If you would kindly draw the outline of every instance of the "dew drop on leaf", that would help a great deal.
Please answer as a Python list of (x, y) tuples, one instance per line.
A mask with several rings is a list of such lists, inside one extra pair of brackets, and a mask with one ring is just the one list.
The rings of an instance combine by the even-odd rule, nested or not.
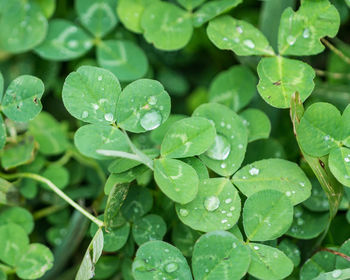
[(114, 120), (113, 114), (111, 113), (106, 113), (104, 116), (105, 120), (111, 122)]
[(211, 147), (207, 150), (206, 155), (211, 158), (217, 160), (225, 160), (229, 155), (231, 149), (230, 144), (227, 139), (223, 136), (219, 135), (216, 135), (215, 140)]
[(211, 212), (216, 210), (219, 206), (220, 205), (220, 201), (218, 197), (216, 196), (210, 196), (206, 198), (204, 202), (204, 206), (206, 210)]
[(251, 49), (252, 49), (256, 46), (255, 45), (253, 41), (248, 39), (249, 40), (244, 40), (243, 43), (244, 45)]
[(168, 263), (165, 268), (166, 272), (170, 273), (175, 272), (178, 268), (178, 264), (176, 263)]
[(188, 210), (184, 209), (180, 209), (179, 211), (180, 215), (184, 217), (188, 216), (189, 213)]
[(296, 40), (296, 38), (292, 36), (288, 36), (287, 39), (287, 43), (292, 46), (292, 44), (293, 46)]
[(335, 278), (339, 278), (337, 277), (341, 276), (342, 272), (340, 269), (337, 269), (332, 272), (332, 277)]
[(162, 122), (162, 118), (161, 114), (157, 111), (152, 110), (152, 111), (147, 112), (141, 119), (140, 122), (141, 126), (146, 130), (152, 130), (160, 126), (161, 122)]
[(255, 176), (253, 175), (258, 175), (259, 173), (259, 169), (258, 169), (254, 167), (249, 170), (250, 175)]
[(304, 28), (303, 35), (304, 38), (309, 38), (310, 34), (310, 31), (307, 27), (305, 30)]

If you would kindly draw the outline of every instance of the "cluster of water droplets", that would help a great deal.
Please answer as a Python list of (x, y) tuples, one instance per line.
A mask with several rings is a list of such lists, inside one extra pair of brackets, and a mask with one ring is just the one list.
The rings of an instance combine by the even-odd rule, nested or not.
[[(161, 106), (159, 106), (159, 110), (158, 109), (151, 109), (143, 114), (143, 115), (140, 120), (140, 124), (146, 131), (155, 129), (161, 125), (162, 121), (162, 114), (159, 112), (164, 108)], [(147, 98), (147, 103), (144, 107), (144, 108), (148, 108), (157, 104), (157, 100), (158, 101), (156, 96), (151, 96)]]

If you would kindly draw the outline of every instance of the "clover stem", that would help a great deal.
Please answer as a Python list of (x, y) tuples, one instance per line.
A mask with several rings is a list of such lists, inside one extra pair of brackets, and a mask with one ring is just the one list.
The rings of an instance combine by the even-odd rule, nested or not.
[(324, 38), (321, 39), (321, 40), (324, 45), (325, 45), (338, 56), (342, 59), (345, 63), (350, 64), (350, 58), (344, 54), (344, 53), (334, 46), (334, 45)]
[(15, 272), (15, 269), (11, 268), (11, 267), (1, 263), (0, 266), (0, 271), (2, 271), (6, 273), (7, 275), (12, 274), (16, 273)]
[(329, 77), (335, 79), (349, 79), (350, 81), (350, 74), (344, 73), (330, 72), (318, 69), (314, 69), (317, 75), (323, 77)]
[(52, 214), (63, 209), (64, 209), (65, 205), (63, 204), (59, 205), (54, 205), (43, 208), (33, 213), (33, 216), (34, 220), (37, 220)]
[(73, 207), (101, 228), (104, 224), (103, 221), (102, 221), (95, 217), (83, 208), (69, 197), (60, 189), (53, 183), (48, 179), (37, 174), (31, 173), (24, 173), (6, 174), (0, 173), (0, 176), (6, 179), (27, 178), (29, 178), (45, 184), (53, 191), (64, 200)]

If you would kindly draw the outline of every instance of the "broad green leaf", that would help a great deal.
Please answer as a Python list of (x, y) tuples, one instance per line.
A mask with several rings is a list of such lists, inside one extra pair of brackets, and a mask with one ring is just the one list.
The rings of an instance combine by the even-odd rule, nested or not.
[(135, 241), (139, 246), (148, 241), (155, 240), (162, 240), (165, 234), (167, 229), (166, 224), (162, 217), (158, 215), (151, 214), (146, 216), (145, 216), (135, 221), (132, 230), (133, 237)]
[(97, 60), (99, 65), (104, 68), (109, 70), (117, 77), (122, 81), (132, 81), (139, 78), (143, 77), (146, 73), (148, 69), (148, 61), (146, 56), (143, 50), (137, 45), (133, 41), (119, 40), (108, 40), (100, 42), (97, 46)]
[[(51, 164), (43, 171), (42, 176), (48, 179), (56, 185), (59, 189), (63, 189), (67, 187), (69, 183), (69, 174), (68, 170), (64, 167), (60, 165), (55, 164)], [(43, 183), (44, 184), (41, 184), (42, 187), (48, 190), (50, 190), (47, 185)]]
[(177, 0), (178, 3), (185, 8), (190, 11), (191, 11), (195, 8), (199, 6), (204, 2), (208, 0)]
[(73, 72), (68, 75), (65, 81), (62, 92), (62, 96), (64, 104), (69, 113), (76, 118), (89, 123), (102, 123), (107, 124), (115, 122), (116, 116), (116, 110), (117, 102), (121, 92), (121, 88), (118, 79), (110, 72), (102, 68), (91, 66), (80, 66), (76, 72)]
[(314, 55), (322, 52), (325, 48), (320, 41), (320, 39), (327, 36), (330, 37), (334, 37), (338, 31), (340, 23), (340, 18), (337, 9), (327, 0), (321, 0), (317, 1), (303, 1), (298, 11), (294, 12), (292, 8), (288, 8), (283, 12), (279, 28), (278, 39), (278, 43), (279, 53), (283, 55), (295, 55), (299, 56), (304, 55)]
[(35, 140), (39, 145), (39, 150), (42, 154), (47, 155), (54, 155), (59, 154), (65, 151), (69, 144), (66, 133), (60, 124), (53, 116), (46, 112), (41, 112), (35, 119), (29, 122), (29, 132), (33, 135)]
[[(114, 252), (118, 250), (124, 246), (127, 241), (129, 235), (130, 229), (130, 225), (129, 223), (125, 223), (125, 224), (117, 228), (112, 228), (107, 232), (104, 228), (103, 231), (103, 251), (108, 252)], [(94, 236), (98, 230), (99, 230), (97, 225), (93, 223), (90, 227), (90, 236)], [(101, 216), (98, 216), (101, 220), (105, 220), (104, 219), (103, 215), (99, 215)]]
[[(340, 269), (344, 269), (349, 268), (349, 260), (345, 259), (341, 256), (337, 256), (336, 259), (336, 268)], [(350, 239), (348, 239), (342, 244), (338, 251), (343, 254), (350, 256)]]
[(133, 160), (125, 158), (118, 158), (112, 162), (108, 167), (108, 171), (111, 173), (121, 173), (129, 170), (134, 167), (141, 165), (142, 164), (138, 161)]
[(240, 4), (243, 0), (218, 0), (214, 1), (209, 1), (203, 5), (194, 13), (192, 22), (194, 27), (199, 27), (210, 20), (221, 14), (226, 12)]
[(244, 66), (238, 65), (240, 66), (234, 66), (225, 71), (221, 72), (215, 77), (211, 83), (209, 91), (209, 100), (212, 102), (220, 103), (229, 107), (236, 112), (246, 106), (252, 99), (256, 92), (256, 88), (257, 80), (255, 76), (250, 69)]
[(4, 271), (0, 270), (0, 280), (7, 280), (7, 278), (8, 280), (7, 275)]
[(123, 204), (128, 192), (130, 185), (129, 183), (125, 183), (123, 184), (117, 184), (114, 186), (109, 194), (108, 198), (104, 212), (104, 221), (106, 229), (109, 230), (113, 228), (120, 209)]
[(162, 142), (165, 135), (169, 129), (173, 124), (174, 123), (182, 119), (186, 118), (186, 116), (185, 115), (171, 114), (167, 120), (161, 125), (157, 128), (151, 131), (150, 137), (152, 141), (156, 144), (160, 145)]
[(191, 157), (189, 158), (185, 158), (181, 160), (192, 166), (196, 171), (200, 180), (203, 179), (208, 179), (209, 177), (209, 173), (204, 163), (199, 159), (195, 157)]
[(10, 169), (27, 163), (33, 159), (34, 155), (34, 142), (32, 138), (27, 138), (16, 144), (11, 144), (5, 147), (5, 148), (2, 153), (1, 160), (2, 167), (5, 169)]
[(191, 257), (192, 255), (193, 248), (196, 241), (200, 236), (200, 233), (183, 224), (182, 222), (178, 222), (173, 228), (171, 238), (173, 244), (180, 250), (181, 250), (182, 254), (187, 257)]
[(2, 1), (0, 24), (0, 49), (4, 50), (11, 53), (21, 53), (30, 50), (35, 47), (43, 41), (47, 32), (48, 23), (39, 6), (33, 1), (11, 0), (13, 1)]
[(92, 39), (83, 29), (66, 20), (62, 19), (52, 19), (49, 24), (48, 33), (43, 43), (34, 49), (36, 53), (43, 58), (48, 60), (63, 61), (69, 60), (77, 58), (81, 56), (91, 49), (93, 44)]
[(34, 222), (32, 214), (26, 209), (21, 207), (10, 207), (0, 212), (0, 226), (12, 223), (16, 224), (20, 226), (24, 229), (27, 234), (31, 233), (34, 227)]
[(293, 205), (296, 205), (310, 197), (312, 185), (302, 170), (297, 164), (281, 159), (267, 159), (263, 160), (257, 161), (242, 168), (233, 176), (232, 181), (239, 189), (243, 194), (249, 197), (255, 193), (262, 190), (273, 189), (284, 193), (289, 198)]
[(96, 232), (94, 236), (87, 249), (82, 262), (80, 266), (75, 279), (78, 280), (88, 280), (94, 277), (95, 266), (98, 260), (102, 254), (104, 239), (103, 232), (101, 228), (99, 228)]
[(214, 124), (205, 118), (197, 117), (191, 117), (180, 120), (176, 122), (170, 127), (165, 136), (161, 145), (161, 156), (169, 158), (182, 158), (194, 156), (199, 155), (203, 153), (213, 144), (216, 134), (215, 128)]
[(240, 56), (261, 55), (267, 55), (269, 56), (274, 55), (274, 52), (266, 38), (261, 32), (252, 25), (250, 23), (232, 18), (232, 17), (224, 15), (209, 22), (207, 29), (207, 33), (209, 38), (217, 48), (224, 50), (232, 50), (235, 54)]
[(320, 184), (316, 178), (317, 177), (315, 177), (311, 179), (312, 185), (311, 195), (307, 200), (303, 202), (303, 206), (304, 206), (308, 209), (313, 212), (321, 212), (328, 211), (329, 209), (329, 204), (328, 199), (326, 194), (323, 190)]
[(248, 141), (251, 142), (260, 139), (265, 139), (269, 137), (271, 129), (271, 123), (267, 115), (262, 111), (258, 109), (251, 108), (246, 110), (239, 114), (244, 119), (243, 122), (246, 126), (248, 130)]
[(1, 114), (0, 115), (0, 151), (3, 148), (6, 142), (6, 136), (7, 136), (5, 123)]
[(229, 280), (240, 279), (247, 273), (251, 258), (249, 247), (244, 244), (231, 233), (224, 231), (214, 231), (203, 235), (198, 239), (195, 245), (192, 258), (192, 268), (195, 279), (205, 279), (218, 280), (216, 279)]
[(332, 280), (336, 279), (341, 280), (345, 280), (350, 279), (350, 268), (346, 268), (348, 269), (337, 269), (329, 272), (318, 274), (320, 275), (312, 280)]
[(294, 217), (293, 222), (291, 226), (286, 234), (295, 238), (300, 239), (311, 239), (316, 237), (322, 232), (326, 229), (328, 223), (329, 217), (328, 213), (320, 213), (312, 212), (300, 206), (296, 206), (294, 210)]
[(244, 126), (241, 118), (234, 112), (225, 106), (220, 104), (212, 103), (208, 103), (200, 106), (194, 111), (193, 116), (206, 118), (214, 122), (217, 134), (214, 144), (208, 149), (206, 153), (201, 155), (200, 158), (207, 166), (221, 176), (230, 176), (238, 169), (243, 161), (248, 139), (248, 135), (246, 127)]
[(233, 227), (236, 223), (240, 215), (241, 203), (238, 191), (233, 186), (228, 179), (222, 178), (211, 178), (211, 179), (200, 180), (198, 193), (195, 199), (186, 205), (176, 204), (176, 211), (180, 219), (183, 223), (196, 230), (207, 232), (217, 230), (227, 230)]
[(120, 96), (117, 106), (117, 122), (119, 126), (131, 132), (139, 133), (155, 129), (167, 120), (170, 113), (170, 98), (168, 94), (164, 89), (164, 88), (158, 81), (147, 79), (141, 79), (131, 83), (125, 87)]
[(126, 219), (133, 222), (142, 217), (152, 209), (153, 202), (153, 198), (151, 193), (149, 189), (143, 187), (137, 186), (130, 186), (128, 194), (121, 208), (121, 212)]
[(29, 239), (24, 229), (20, 225), (9, 223), (11, 224), (0, 225), (0, 260), (5, 263), (13, 266), (17, 264), (23, 254), (27, 251), (29, 244)]
[(196, 196), (198, 191), (198, 187), (199, 179), (197, 174), (195, 170), (189, 165), (179, 160), (163, 158), (154, 161), (154, 178), (157, 184), (164, 194), (168, 196), (172, 200), (179, 203), (184, 204), (189, 202), (193, 200)]
[(299, 144), (304, 152), (312, 156), (323, 156), (328, 154), (332, 148), (336, 148), (340, 144), (339, 141), (341, 137), (340, 127), (341, 115), (338, 109), (334, 106), (332, 104), (319, 102), (321, 103), (315, 103), (308, 107), (300, 122), (300, 124), (297, 130)]
[(55, 12), (56, 6), (56, 0), (34, 0), (37, 4), (46, 18), (50, 18), (53, 14)]
[(350, 9), (350, 0), (345, 0), (345, 2), (349, 7)]
[(332, 173), (338, 181), (344, 185), (345, 186), (350, 187), (350, 148), (341, 147), (332, 149), (329, 155), (329, 167)]
[(273, 247), (261, 244), (255, 243), (249, 243), (248, 245), (251, 250), (251, 263), (247, 273), (259, 279), (266, 280), (275, 280), (286, 279), (286, 277), (292, 273), (293, 269), (293, 262), (281, 251)]
[(313, 80), (315, 76), (315, 73), (312, 67), (302, 61), (285, 58), (280, 56), (275, 56), (277, 57), (263, 58), (260, 61), (257, 69), (260, 80), (257, 87), (260, 95), (270, 105), (277, 108), (290, 108), (291, 98), (294, 93), (298, 92), (302, 101), (305, 101), (309, 96), (314, 88), (314, 84)]
[(12, 120), (18, 122), (26, 122), (34, 118), (39, 114), (42, 109), (42, 105), (40, 100), (44, 92), (44, 85), (42, 81), (38, 78), (33, 76), (27, 75), (22, 75), (13, 80), (8, 87), (4, 95), (2, 102), (2, 110), (5, 115)]
[(115, 8), (117, 4), (117, 0), (75, 0), (75, 7), (80, 21), (85, 28), (92, 33), (95, 37), (100, 38), (102, 37), (112, 30), (116, 25), (118, 21), (115, 11)]
[(109, 158), (96, 152), (98, 150), (107, 150), (128, 151), (129, 148), (126, 137), (120, 130), (114, 127), (110, 126), (93, 124), (89, 124), (81, 127), (76, 131), (74, 138), (74, 142), (79, 151), (84, 155), (90, 157), (97, 159), (104, 159)]
[(335, 269), (335, 265), (336, 255), (333, 254), (329, 252), (324, 251), (320, 251), (315, 254), (302, 265), (300, 272), (300, 280), (305, 280), (314, 279), (320, 274), (325, 272), (329, 272)]
[(166, 278), (164, 279), (171, 279), (192, 280), (191, 272), (186, 260), (179, 250), (175, 247), (163, 241), (150, 241), (140, 246), (136, 253), (136, 256), (132, 266), (132, 270), (135, 280), (149, 280)]
[(124, 24), (125, 28), (126, 28), (136, 33), (142, 33), (141, 23), (141, 19), (144, 9), (159, 0), (118, 0), (117, 11), (118, 16), (121, 22)]
[(109, 256), (103, 255), (105, 256), (101, 256), (97, 263), (95, 267), (95, 278), (98, 279), (107, 279), (111, 277), (113, 277), (120, 268), (120, 260), (118, 256)]
[(301, 257), (301, 253), (298, 247), (294, 242), (289, 239), (284, 239), (279, 243), (278, 248), (278, 249), (285, 253), (287, 257), (291, 259), (295, 267), (298, 267), (299, 263), (300, 265)]
[(243, 226), (248, 239), (255, 241), (264, 241), (276, 239), (284, 234), (290, 226), (293, 220), (293, 206), (289, 198), (283, 192), (267, 189), (254, 193), (253, 195), (249, 196), (244, 205), (243, 212)]
[(193, 28), (191, 19), (191, 15), (175, 5), (171, 3), (158, 1), (146, 7), (142, 15), (141, 22), (141, 26), (143, 30), (143, 34), (147, 42), (151, 43), (158, 49), (170, 51), (180, 49), (187, 45), (192, 36)]
[(21, 257), (16, 267), (16, 273), (20, 278), (25, 279), (35, 279), (39, 278), (44, 275), (47, 271), (51, 269), (53, 265), (54, 257), (52, 253), (49, 248), (41, 244), (37, 243), (34, 243), (29, 245), (27, 249)]

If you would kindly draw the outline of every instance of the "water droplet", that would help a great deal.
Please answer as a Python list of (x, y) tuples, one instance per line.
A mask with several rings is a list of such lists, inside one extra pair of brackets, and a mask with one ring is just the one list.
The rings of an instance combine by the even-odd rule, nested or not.
[(297, 221), (297, 224), (300, 226), (304, 224), (304, 220), (299, 218)]
[(209, 269), (206, 268), (205, 271), (207, 274), (209, 271)]
[(254, 167), (249, 170), (250, 175), (255, 176), (253, 175), (258, 175), (259, 173), (259, 169), (258, 169)]
[(175, 272), (178, 268), (179, 267), (177, 263), (168, 263), (165, 267), (166, 272), (170, 273)]
[(232, 202), (232, 200), (233, 199), (229, 198), (225, 200), (225, 203), (228, 204)]
[(155, 96), (150, 96), (148, 100), (148, 103), (151, 105), (155, 105), (157, 102), (157, 97)]
[(167, 254), (169, 251), (169, 249), (164, 249), (164, 250)]
[(248, 39), (249, 40), (244, 40), (243, 43), (245, 45), (249, 48), (252, 49), (256, 46), (255, 45), (253, 41)]
[(210, 196), (206, 198), (204, 202), (204, 206), (206, 209), (206, 210), (211, 212), (215, 210), (219, 207), (220, 203), (220, 201), (218, 197), (216, 196)]
[(227, 37), (223, 37), (223, 41), (228, 41), (228, 38)]
[(227, 219), (223, 219), (222, 221), (221, 219), (221, 223), (224, 223), (222, 224), (227, 223), (228, 220)]
[(88, 117), (88, 112), (87, 111), (83, 111), (82, 116), (83, 119)]
[(303, 37), (305, 38), (309, 38), (310, 34), (310, 30), (307, 28), (305, 28), (303, 32)]
[(327, 136), (324, 136), (324, 139), (325, 141), (329, 141), (330, 140), (330, 136), (329, 135), (325, 135)]
[(304, 187), (305, 185), (305, 183), (304, 182), (300, 182), (299, 184)]
[(228, 213), (227, 216), (228, 217), (232, 217), (232, 213)]
[(108, 113), (104, 115), (105, 120), (109, 122), (110, 122), (114, 121), (114, 117), (112, 113)]
[(286, 194), (286, 196), (290, 197), (291, 196), (291, 192), (289, 191), (287, 191)]
[(101, 81), (102, 80), (102, 76), (98, 76), (98, 81)]
[(240, 143), (238, 146), (239, 149), (242, 149), (243, 147), (242, 143), (241, 145)]
[(68, 41), (68, 46), (72, 48), (76, 48), (78, 45), (78, 41), (76, 40), (72, 40)]
[(215, 141), (212, 146), (208, 149), (206, 153), (208, 157), (209, 157), (216, 160), (225, 160), (229, 155), (231, 148), (230, 149), (230, 144), (227, 139), (223, 136), (219, 135), (216, 135), (215, 140)]
[(254, 250), (259, 250), (259, 246), (253, 246)]
[(236, 29), (239, 34), (242, 34), (243, 32), (243, 30), (241, 26), (237, 26)]
[(350, 158), (346, 157), (344, 159), (345, 162), (350, 162)]
[(181, 208), (179, 211), (180, 215), (184, 217), (188, 216), (189, 213), (188, 210), (184, 209)]
[(93, 109), (95, 110), (99, 109), (99, 105), (96, 104), (92, 104)]
[(224, 167), (225, 169), (227, 165), (224, 163), (223, 163), (219, 166), (224, 169)]
[(292, 44), (293, 46), (296, 40), (296, 38), (292, 36), (288, 36), (287, 39), (287, 43), (292, 46)]
[(152, 130), (160, 126), (161, 122), (162, 122), (162, 118), (161, 114), (157, 111), (153, 111), (155, 110), (147, 112), (142, 118), (141, 117), (140, 123), (142, 127), (146, 130)]
[(231, 208), (230, 206), (230, 211), (234, 211), (235, 209), (236, 208), (232, 206)]
[(225, 127), (225, 123), (223, 122), (220, 123), (221, 127)]
[(237, 247), (237, 244), (234, 242), (233, 241), (232, 247), (235, 248)]
[(342, 272), (340, 269), (337, 269), (332, 272), (332, 277), (335, 278), (339, 278), (337, 277), (341, 276)]

